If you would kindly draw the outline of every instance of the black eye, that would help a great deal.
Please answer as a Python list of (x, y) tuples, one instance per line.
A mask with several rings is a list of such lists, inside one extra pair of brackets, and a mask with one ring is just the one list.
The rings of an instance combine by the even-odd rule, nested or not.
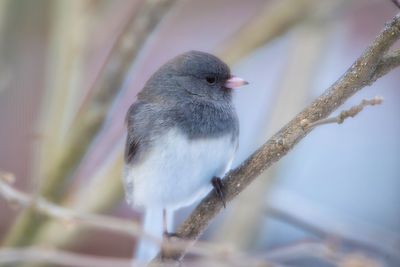
[(215, 84), (216, 80), (216, 77), (212, 76), (208, 76), (207, 78), (206, 76), (206, 81), (210, 84)]

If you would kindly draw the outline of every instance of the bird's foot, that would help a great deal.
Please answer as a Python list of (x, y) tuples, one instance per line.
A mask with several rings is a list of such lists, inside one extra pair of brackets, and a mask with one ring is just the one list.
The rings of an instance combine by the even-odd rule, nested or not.
[(172, 238), (180, 238), (179, 234), (175, 233), (172, 233), (165, 231), (163, 233), (163, 239), (166, 240), (170, 240)]
[(212, 184), (216, 193), (216, 194), (223, 204), (224, 208), (226, 208), (225, 191), (224, 184), (223, 186), (222, 179), (218, 177), (214, 177), (211, 181)]

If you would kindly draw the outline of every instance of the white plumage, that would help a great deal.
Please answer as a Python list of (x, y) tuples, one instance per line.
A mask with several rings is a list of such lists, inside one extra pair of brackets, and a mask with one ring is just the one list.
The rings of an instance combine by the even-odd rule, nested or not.
[(184, 206), (188, 206), (211, 190), (211, 179), (215, 176), (222, 177), (230, 167), (237, 145), (232, 141), (231, 134), (220, 137), (203, 139), (199, 139), (189, 140), (178, 128), (173, 128), (167, 132), (164, 136), (158, 139), (146, 155), (143, 161), (132, 167), (126, 167), (125, 172), (125, 182), (127, 201), (133, 205), (143, 206), (147, 208), (159, 208), (176, 209)]
[[(147, 233), (160, 237), (162, 233), (162, 212), (165, 208), (169, 214), (169, 226), (171, 228), (173, 212), (177, 209), (191, 204), (206, 195), (212, 189), (211, 180), (214, 176), (221, 177), (228, 171), (232, 162), (237, 145), (237, 141), (233, 141), (231, 134), (220, 137), (189, 140), (178, 128), (173, 128), (156, 141), (140, 163), (133, 166), (126, 165), (124, 179), (127, 202), (133, 206), (141, 206), (145, 208), (145, 213), (143, 227)], [(136, 251), (136, 260), (146, 262), (155, 256), (160, 247), (145, 240), (141, 240)]]

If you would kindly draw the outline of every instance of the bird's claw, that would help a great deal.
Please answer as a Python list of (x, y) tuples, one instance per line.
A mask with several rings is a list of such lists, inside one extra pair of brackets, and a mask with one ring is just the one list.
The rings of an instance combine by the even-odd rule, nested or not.
[(226, 208), (225, 192), (223, 182), (222, 184), (222, 179), (218, 177), (214, 177), (211, 181), (212, 184), (216, 193), (216, 194), (223, 204), (224, 208)]
[(168, 240), (172, 238), (180, 238), (179, 234), (177, 233), (163, 232), (163, 238), (166, 240)]

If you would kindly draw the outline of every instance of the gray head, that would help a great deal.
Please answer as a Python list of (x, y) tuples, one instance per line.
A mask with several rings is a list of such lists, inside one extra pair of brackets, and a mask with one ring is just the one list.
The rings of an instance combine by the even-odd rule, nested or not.
[(208, 53), (196, 51), (189, 51), (172, 59), (156, 71), (146, 84), (144, 90), (140, 93), (139, 97), (144, 98), (150, 98), (161, 97), (165, 101), (171, 100), (175, 101), (231, 101), (231, 89), (237, 87), (247, 84), (247, 82), (240, 78), (231, 75), (229, 67), (218, 58)]

